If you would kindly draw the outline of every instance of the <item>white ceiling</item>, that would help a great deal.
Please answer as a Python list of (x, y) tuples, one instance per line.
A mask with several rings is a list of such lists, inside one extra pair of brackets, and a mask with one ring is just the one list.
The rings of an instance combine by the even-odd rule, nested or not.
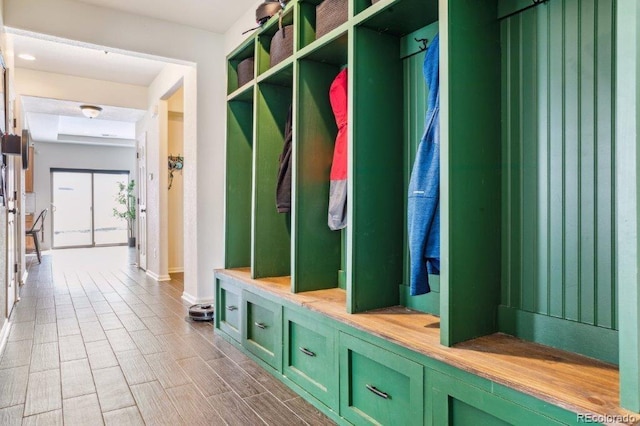
[(118, 10), (133, 14), (145, 16), (185, 25), (218, 33), (223, 33), (251, 7), (256, 4), (257, 0), (75, 0), (81, 2)]
[[(30, 69), (105, 81), (148, 87), (167, 64), (161, 61), (113, 52), (106, 53), (102, 50), (63, 40), (48, 39), (35, 35), (7, 33), (15, 55), (15, 66), (18, 72), (22, 69)], [(22, 96), (22, 111), (33, 140), (39, 142), (75, 143), (106, 146), (135, 146), (135, 123), (144, 116), (145, 111), (106, 105), (98, 105), (104, 109), (97, 119), (89, 119), (83, 116), (79, 108), (80, 102), (68, 100), (52, 99), (30, 96)], [(26, 53), (36, 57), (36, 61), (27, 61), (17, 56)]]
[[(49, 72), (140, 86), (149, 86), (162, 69), (166, 66), (166, 62), (113, 52), (104, 53), (105, 51), (72, 44), (59, 42), (31, 36), (10, 33), (6, 35), (12, 41), (15, 55), (15, 67)], [(19, 54), (30, 54), (36, 57), (36, 61), (29, 61), (19, 58)]]
[(51, 142), (74, 143), (113, 146), (135, 146), (135, 123), (144, 117), (145, 111), (134, 109), (101, 105), (103, 110), (97, 119), (88, 119), (82, 115), (79, 102), (27, 96), (22, 96), (22, 104), (32, 139), (37, 142)]

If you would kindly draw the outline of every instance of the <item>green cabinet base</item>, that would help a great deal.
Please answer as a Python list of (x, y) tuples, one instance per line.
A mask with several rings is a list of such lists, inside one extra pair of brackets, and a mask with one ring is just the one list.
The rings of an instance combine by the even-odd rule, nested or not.
[[(340, 424), (429, 425), (495, 425), (514, 424), (537, 425), (578, 424), (579, 415), (546, 400), (518, 390), (514, 387), (484, 378), (482, 372), (474, 374), (470, 370), (443, 362), (442, 358), (419, 353), (348, 321), (341, 321), (317, 309), (316, 302), (311, 302), (309, 296), (286, 296), (272, 292), (226, 273), (216, 273), (217, 313), (216, 332), (257, 362), (261, 366), (333, 420)], [(459, 347), (450, 351), (453, 356), (460, 356), (466, 349)], [(239, 312), (229, 311), (228, 306), (240, 306)], [(241, 331), (241, 339), (236, 338), (238, 326)], [(518, 378), (513, 376), (511, 383), (517, 383)], [(514, 367), (506, 362), (505, 368)], [(465, 355), (474, 356), (468, 350)]]

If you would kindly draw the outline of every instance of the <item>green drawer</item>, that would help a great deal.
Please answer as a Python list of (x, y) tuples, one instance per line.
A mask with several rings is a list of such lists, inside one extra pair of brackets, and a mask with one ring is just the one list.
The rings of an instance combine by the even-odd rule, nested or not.
[(277, 370), (281, 372), (282, 358), (282, 309), (280, 305), (262, 298), (250, 292), (244, 291), (243, 294), (246, 317), (245, 327), (242, 344), (247, 350), (267, 363)]
[(241, 341), (241, 325), (242, 313), (241, 290), (235, 286), (229, 281), (218, 279), (218, 300), (219, 300), (217, 312), (218, 318), (218, 325), (221, 330), (225, 332), (234, 339), (239, 342)]
[(474, 426), (478, 425), (489, 426), (503, 426), (514, 425), (533, 426), (556, 425), (564, 424), (502, 397), (476, 387), (444, 374), (432, 371), (432, 390), (433, 400), (432, 423), (436, 425)]
[(405, 358), (347, 334), (340, 332), (340, 415), (354, 424), (413, 425), (422, 425), (423, 421), (424, 370), (423, 366)]
[(284, 363), (283, 374), (326, 405), (337, 411), (338, 405), (338, 358), (336, 350), (336, 330), (324, 325), (314, 318), (297, 311), (285, 309), (284, 314), (284, 324), (285, 328), (284, 339)]

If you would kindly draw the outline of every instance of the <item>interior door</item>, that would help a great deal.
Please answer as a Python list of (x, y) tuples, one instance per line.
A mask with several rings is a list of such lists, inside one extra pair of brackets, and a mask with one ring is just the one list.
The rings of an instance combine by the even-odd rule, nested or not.
[(52, 175), (52, 197), (55, 208), (53, 215), (53, 248), (86, 247), (93, 245), (93, 223), (92, 200), (92, 173), (54, 171)]
[(147, 235), (146, 212), (147, 185), (146, 182), (146, 140), (147, 134), (145, 132), (138, 142), (139, 143), (138, 150), (138, 209), (137, 213), (138, 221), (138, 246), (139, 260), (138, 264), (141, 269), (146, 270), (147, 266)]
[(8, 157), (7, 162), (8, 164), (5, 170), (7, 204), (6, 202), (7, 222), (7, 229), (6, 227), (7, 237), (6, 241), (7, 243), (7, 262), (6, 266), (7, 276), (7, 316), (10, 316), (17, 297), (17, 280), (16, 245), (17, 237), (16, 233), (17, 219), (17, 208), (15, 187), (14, 168), (12, 164), (13, 157)]

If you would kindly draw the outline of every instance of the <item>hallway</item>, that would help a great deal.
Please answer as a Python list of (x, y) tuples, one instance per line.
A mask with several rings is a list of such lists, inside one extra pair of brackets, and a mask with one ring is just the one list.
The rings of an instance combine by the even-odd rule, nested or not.
[(21, 300), (14, 309), (8, 342), (0, 358), (0, 424), (131, 425), (143, 424), (254, 425), (321, 425), (333, 423), (244, 355), (214, 333), (211, 323), (197, 323), (186, 320), (187, 304), (181, 300), (182, 281), (156, 283), (131, 264), (131, 256), (125, 247), (100, 249), (62, 250), (45, 253), (41, 264), (28, 257), (28, 279), (21, 292)]

